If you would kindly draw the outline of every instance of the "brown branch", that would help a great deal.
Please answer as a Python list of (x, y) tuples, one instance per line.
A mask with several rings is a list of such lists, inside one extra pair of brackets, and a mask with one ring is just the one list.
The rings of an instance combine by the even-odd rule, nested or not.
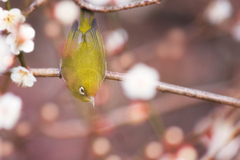
[[(176, 94), (198, 99), (210, 101), (223, 104), (232, 106), (236, 107), (240, 107), (240, 100), (235, 98), (220, 95), (193, 89), (188, 88), (174, 85), (162, 82), (158, 82), (157, 87), (156, 89), (160, 91), (165, 92)], [(59, 69), (55, 68), (50, 68), (46, 69), (30, 69), (34, 76), (39, 77), (58, 77), (59, 73)], [(113, 72), (107, 71), (105, 79), (107, 79), (121, 81), (125, 78), (126, 75), (122, 73)]]
[(33, 2), (28, 8), (24, 13), (23, 11), (23, 15), (26, 17), (30, 14), (37, 8), (45, 2), (47, 0), (37, 0)]
[(76, 4), (80, 6), (82, 8), (83, 8), (96, 12), (112, 12), (117, 11), (130, 9), (134, 8), (141, 7), (153, 4), (160, 4), (160, 1), (162, 0), (145, 0), (138, 2), (134, 2), (127, 4), (120, 5), (114, 6), (95, 6), (87, 2), (85, 2), (82, 0), (74, 0)]

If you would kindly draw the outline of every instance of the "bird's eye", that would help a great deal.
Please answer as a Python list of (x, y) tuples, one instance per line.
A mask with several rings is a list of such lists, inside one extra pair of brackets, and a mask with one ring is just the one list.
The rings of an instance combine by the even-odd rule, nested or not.
[(85, 91), (83, 87), (80, 87), (79, 91), (81, 95), (85, 95)]

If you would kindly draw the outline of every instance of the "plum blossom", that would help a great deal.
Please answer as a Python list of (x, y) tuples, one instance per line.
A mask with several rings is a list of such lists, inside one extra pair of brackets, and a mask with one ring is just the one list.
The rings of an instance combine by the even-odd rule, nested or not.
[(157, 71), (154, 69), (145, 65), (146, 64), (138, 63), (140, 64), (136, 64), (133, 68), (128, 71), (126, 79), (121, 83), (125, 94), (127, 97), (133, 100), (139, 99), (144, 100), (148, 100), (152, 99), (155, 95), (157, 91), (156, 90), (156, 85), (160, 77)]
[(7, 32), (12, 32), (16, 30), (16, 28), (19, 23), (23, 23), (25, 21), (25, 17), (22, 15), (20, 10), (16, 8), (11, 9), (10, 11), (6, 10), (2, 10), (0, 13), (0, 31), (3, 30), (7, 29), (9, 31)]
[(239, 148), (239, 138), (235, 141), (236, 140), (232, 140), (232, 142), (228, 143), (231, 139), (234, 132), (234, 127), (232, 123), (219, 118), (212, 124), (212, 139), (211, 137), (210, 142), (208, 145), (208, 155), (214, 155), (216, 150), (218, 150), (219, 146), (226, 146), (224, 147), (223, 147), (217, 156), (217, 157), (221, 157), (223, 158), (220, 159), (225, 159), (224, 157), (229, 157), (227, 159), (232, 159), (232, 158), (237, 152)]
[(19, 51), (23, 51), (27, 53), (32, 52), (34, 48), (34, 44), (33, 39), (35, 36), (35, 30), (28, 24), (22, 24), (18, 27), (17, 31), (12, 33), (8, 35), (6, 41), (11, 47), (11, 52), (16, 55), (17, 55), (21, 52)]
[(114, 0), (114, 1), (116, 5), (127, 4), (131, 2), (133, 0)]
[(232, 140), (226, 145), (222, 148), (221, 149), (216, 156), (216, 159), (233, 159), (234, 157), (235, 156), (236, 156), (239, 150), (240, 146), (239, 143), (240, 145), (240, 137), (238, 137)]
[(15, 94), (9, 93), (7, 93), (0, 97), (0, 129), (4, 128), (5, 129), (12, 129), (18, 120), (20, 116), (21, 107), (22, 105), (22, 101), (20, 97), (13, 95)]
[(127, 31), (123, 28), (119, 28), (117, 29), (112, 31), (107, 34), (105, 42), (105, 48), (107, 52), (107, 53), (111, 54), (115, 54), (115, 53), (119, 52), (119, 50), (123, 49), (128, 39), (128, 35)]
[(94, 5), (101, 6), (103, 6), (109, 4), (111, 0), (86, 0), (89, 2)]
[(54, 8), (54, 15), (56, 18), (58, 20), (63, 24), (67, 25), (71, 25), (77, 18), (78, 20), (79, 12), (79, 7), (72, 1), (61, 1), (57, 3), (56, 4)]
[(231, 16), (233, 11), (231, 3), (227, 0), (216, 0), (211, 3), (206, 11), (206, 18), (209, 22), (210, 23), (216, 25), (220, 24), (230, 17)]
[(13, 68), (10, 70), (12, 72), (11, 77), (12, 81), (19, 85), (22, 83), (22, 86), (25, 87), (32, 87), (34, 83), (35, 81), (36, 83), (36, 78), (31, 74), (33, 73), (28, 72), (30, 71), (25, 68), (20, 66)]
[(12, 65), (13, 61), (13, 56), (10, 51), (10, 46), (6, 44), (6, 37), (1, 35), (0, 36), (0, 74), (4, 72)]

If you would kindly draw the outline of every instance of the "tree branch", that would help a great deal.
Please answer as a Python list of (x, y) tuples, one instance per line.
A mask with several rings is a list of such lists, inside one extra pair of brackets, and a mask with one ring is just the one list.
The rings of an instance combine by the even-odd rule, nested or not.
[(47, 0), (37, 0), (33, 2), (23, 14), (26, 18), (29, 14), (30, 14), (37, 8), (45, 2)]
[(7, 10), (10, 10), (11, 9), (10, 4), (10, 0), (7, 0), (5, 4)]
[(23, 52), (22, 50), (18, 56), (20, 62), (23, 67), (27, 68), (27, 67), (24, 57)]
[[(235, 98), (220, 95), (193, 89), (188, 88), (174, 85), (162, 82), (158, 82), (156, 89), (160, 91), (165, 92), (181, 95), (199, 99), (204, 100), (210, 101), (223, 104), (232, 106), (236, 107), (240, 107), (240, 100)], [(56, 68), (49, 68), (45, 69), (30, 69), (34, 76), (39, 77), (58, 77), (59, 73), (60, 70)], [(105, 79), (121, 81), (127, 76), (123, 73), (119, 73), (115, 72), (107, 71)]]
[(90, 10), (94, 12), (112, 12), (117, 11), (130, 9), (134, 8), (141, 7), (153, 4), (160, 4), (160, 1), (162, 0), (145, 0), (138, 2), (134, 2), (127, 4), (120, 5), (116, 6), (95, 6), (87, 2), (85, 2), (82, 0), (74, 0), (76, 4), (80, 6), (82, 8), (84, 8)]

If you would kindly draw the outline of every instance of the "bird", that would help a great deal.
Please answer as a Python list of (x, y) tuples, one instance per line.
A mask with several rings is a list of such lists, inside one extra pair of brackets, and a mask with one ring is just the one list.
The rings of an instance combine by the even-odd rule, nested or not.
[(62, 56), (61, 65), (61, 69), (59, 77), (63, 78), (72, 95), (84, 102), (91, 102), (94, 107), (95, 105), (95, 98), (96, 94), (100, 87), (105, 77), (106, 69), (106, 63), (104, 46), (101, 33), (98, 27), (96, 19), (94, 17), (94, 12), (86, 9), (81, 9), (80, 24), (79, 26), (77, 21), (74, 22), (66, 40)]

